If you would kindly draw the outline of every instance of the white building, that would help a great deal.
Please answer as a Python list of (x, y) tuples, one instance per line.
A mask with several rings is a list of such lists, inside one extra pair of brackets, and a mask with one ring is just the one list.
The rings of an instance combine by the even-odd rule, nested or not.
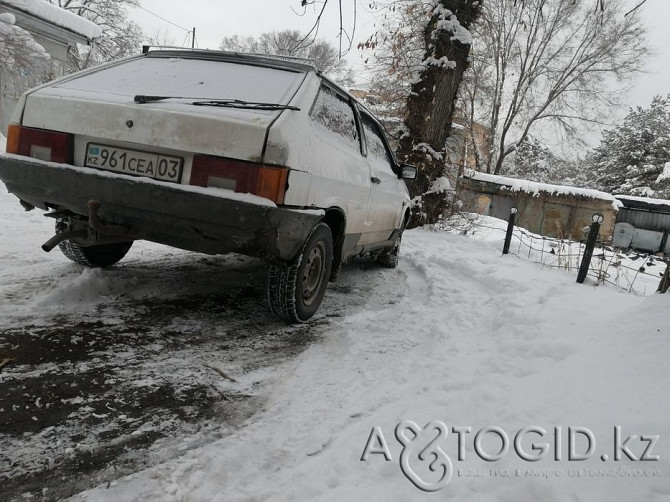
[(37, 64), (30, 67), (14, 68), (0, 67), (0, 133), (5, 134), (13, 110), (20, 95), (30, 88), (62, 75), (65, 67), (69, 48), (76, 44), (89, 45), (102, 34), (101, 28), (94, 23), (43, 0), (0, 0), (0, 14), (9, 12), (15, 19), (15, 24), (30, 33), (35, 41), (43, 47), (51, 58), (43, 64)]

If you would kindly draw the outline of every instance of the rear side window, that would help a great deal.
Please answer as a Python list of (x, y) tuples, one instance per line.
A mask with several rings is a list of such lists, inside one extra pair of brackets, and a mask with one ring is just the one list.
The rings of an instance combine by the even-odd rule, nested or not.
[(393, 172), (392, 167), (394, 163), (391, 155), (383, 139), (383, 134), (375, 121), (365, 113), (361, 111), (361, 118), (368, 150), (368, 157), (386, 168), (387, 167), (390, 172)]
[(320, 128), (326, 131), (333, 137), (350, 148), (360, 151), (357, 128), (355, 119), (354, 112), (348, 100), (328, 87), (322, 86), (313, 108), (311, 116), (313, 122)]

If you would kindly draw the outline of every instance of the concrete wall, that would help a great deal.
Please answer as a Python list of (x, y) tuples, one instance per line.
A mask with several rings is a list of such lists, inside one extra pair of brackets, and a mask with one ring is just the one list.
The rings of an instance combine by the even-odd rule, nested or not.
[(503, 186), (493, 183), (474, 180), (467, 178), (459, 178), (458, 198), (463, 203), (461, 210), (483, 214), (507, 220), (512, 207), (517, 207), (517, 225), (539, 235), (577, 240), (584, 239), (584, 229), (591, 225), (593, 213), (601, 213), (604, 217), (599, 236), (602, 241), (610, 241), (613, 235), (616, 215), (612, 202), (607, 200), (593, 199), (582, 196), (541, 194), (536, 197), (530, 194), (503, 190)]

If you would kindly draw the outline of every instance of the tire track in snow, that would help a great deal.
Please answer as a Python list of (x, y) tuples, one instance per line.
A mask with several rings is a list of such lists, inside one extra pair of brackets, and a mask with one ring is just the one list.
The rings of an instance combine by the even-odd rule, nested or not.
[[(260, 410), (286, 363), (328, 332), (337, 320), (355, 311), (388, 306), (398, 299), (377, 294), (377, 290), (398, 290), (401, 280), (363, 258), (345, 266), (339, 280), (329, 287), (322, 309), (308, 325), (287, 326), (266, 312), (264, 284), (265, 266), (260, 262), (240, 256), (214, 257), (178, 251), (146, 243), (137, 243), (125, 261), (109, 269), (85, 269), (62, 260), (56, 267), (44, 262), (34, 267), (20, 261), (10, 283), (2, 286), (7, 314), (0, 324), (0, 351), (6, 350), (15, 360), (0, 373), (0, 465), (4, 496), (12, 498), (26, 491), (52, 500), (182, 454), (226, 434)], [(218, 368), (236, 380), (231, 382), (217, 373)]]

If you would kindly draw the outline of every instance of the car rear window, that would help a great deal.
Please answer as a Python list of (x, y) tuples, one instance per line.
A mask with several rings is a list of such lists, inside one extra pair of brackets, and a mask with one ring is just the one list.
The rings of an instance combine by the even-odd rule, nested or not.
[(255, 102), (287, 104), (302, 80), (303, 72), (219, 61), (173, 58), (143, 57), (62, 83), (58, 87), (69, 89), (128, 96), (143, 95), (178, 96), (200, 99), (236, 99)]

